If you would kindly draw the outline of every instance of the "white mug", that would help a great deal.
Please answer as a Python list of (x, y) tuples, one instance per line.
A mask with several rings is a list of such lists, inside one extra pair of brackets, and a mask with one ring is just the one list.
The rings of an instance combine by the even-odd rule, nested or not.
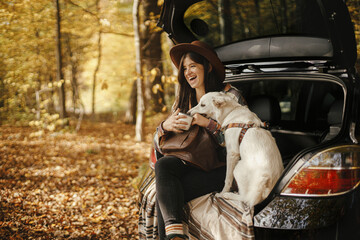
[(191, 122), (192, 124), (193, 117), (187, 114), (183, 113), (179, 112), (181, 113), (178, 113), (178, 115), (186, 116), (186, 118), (181, 118), (181, 122), (182, 121), (186, 122), (186, 129), (184, 130), (189, 130), (190, 126), (191, 128)]

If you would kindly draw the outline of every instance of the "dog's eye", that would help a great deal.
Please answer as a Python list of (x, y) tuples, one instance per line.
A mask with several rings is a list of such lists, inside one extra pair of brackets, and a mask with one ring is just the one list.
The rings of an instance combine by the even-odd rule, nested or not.
[(204, 107), (205, 107), (205, 104), (202, 104), (199, 106)]

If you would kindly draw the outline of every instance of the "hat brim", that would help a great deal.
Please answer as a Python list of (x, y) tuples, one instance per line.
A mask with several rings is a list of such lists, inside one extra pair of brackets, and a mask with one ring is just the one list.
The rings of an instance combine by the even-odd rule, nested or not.
[(175, 66), (179, 69), (181, 58), (185, 53), (189, 52), (193, 52), (197, 53), (201, 55), (207, 59), (214, 69), (218, 77), (221, 82), (224, 81), (225, 77), (225, 70), (224, 66), (218, 57), (215, 52), (209, 50), (209, 49), (196, 45), (189, 43), (182, 43), (176, 45), (170, 49), (170, 55), (171, 59)]

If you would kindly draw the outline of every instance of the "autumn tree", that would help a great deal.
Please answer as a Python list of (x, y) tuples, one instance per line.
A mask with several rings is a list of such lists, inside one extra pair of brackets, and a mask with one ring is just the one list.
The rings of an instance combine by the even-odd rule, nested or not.
[(347, 0), (346, 3), (348, 7), (354, 26), (355, 36), (356, 36), (357, 48), (357, 69), (359, 73), (360, 71), (360, 0)]
[[(157, 21), (160, 13), (162, 1), (143, 0), (139, 2), (139, 15), (138, 19), (140, 32), (139, 33), (141, 45), (141, 53), (143, 66), (144, 90), (144, 96), (147, 110), (153, 112), (161, 112), (165, 110), (164, 89), (164, 85), (162, 81), (162, 78), (164, 74), (162, 54), (161, 29), (156, 26)], [(132, 85), (128, 108), (125, 115), (125, 121), (128, 123), (135, 123), (136, 116), (137, 94), (137, 85), (135, 80)]]
[(143, 82), (142, 59), (142, 54), (141, 47), (142, 49), (140, 38), (139, 14), (139, 9), (141, 0), (134, 0), (133, 7), (133, 16), (134, 36), (136, 56), (136, 79), (137, 99), (136, 97), (137, 105), (137, 110), (136, 127), (135, 131), (136, 135), (136, 141), (143, 141), (144, 116), (145, 108), (143, 92)]
[[(48, 118), (61, 112), (62, 106), (66, 106), (66, 111), (74, 112), (83, 105), (80, 99), (81, 91), (86, 90), (87, 85), (84, 81), (84, 72), (89, 72), (93, 69), (83, 69), (93, 59), (98, 59), (99, 48), (105, 43), (97, 44), (102, 41), (94, 41), (100, 30), (99, 23), (103, 34), (110, 35), (120, 35), (130, 39), (134, 36), (131, 31), (123, 29), (123, 25), (131, 26), (124, 17), (131, 16), (131, 12), (122, 16), (118, 15), (119, 1), (111, 0), (107, 1), (59, 0), (58, 5), (61, 10), (61, 16), (58, 47), (61, 43), (61, 51), (58, 56), (62, 58), (61, 65), (62, 74), (56, 82), (56, 51), (57, 45), (55, 41), (56, 27), (56, 2), (40, 0), (36, 1), (0, 2), (0, 59), (1, 65), (0, 70), (1, 82), (0, 107), (1, 117), (10, 120), (31, 120), (34, 116), (41, 118)], [(128, 71), (129, 67), (124, 67), (123, 75), (119, 77), (125, 84), (132, 73)], [(63, 97), (66, 101), (60, 102), (59, 90), (64, 87)], [(100, 79), (101, 89), (106, 89), (106, 80)], [(135, 64), (130, 61), (123, 61), (124, 66)], [(125, 57), (132, 58), (127, 48)], [(111, 59), (115, 63), (123, 57), (119, 55), (119, 59)], [(71, 96), (70, 100), (65, 99), (67, 95)], [(43, 121), (36, 124), (43, 126)], [(101, 71), (100, 60), (98, 70)]]
[[(79, 11), (76, 15), (74, 13), (69, 17), (82, 15), (81, 16), (88, 21), (87, 26), (90, 27), (89, 23), (92, 23), (91, 28), (85, 31), (87, 39), (96, 39), (91, 46), (92, 57), (96, 59), (95, 69), (92, 75), (92, 90), (91, 111), (93, 116), (96, 112), (96, 99), (97, 89), (107, 89), (108, 85), (107, 82), (101, 79), (100, 72), (103, 65), (103, 55), (104, 35), (117, 35), (126, 37), (130, 39), (134, 37), (133, 33), (122, 29), (125, 26), (121, 26), (121, 24), (125, 25), (127, 21), (123, 19), (123, 17), (116, 18), (117, 8), (114, 9), (114, 5), (117, 1), (105, 1), (97, 0), (90, 2), (84, 2), (80, 3), (70, 0), (66, 0), (68, 4)], [(73, 35), (77, 27), (72, 26), (74, 21), (69, 21), (69, 28)], [(84, 33), (84, 27), (80, 32)], [(75, 36), (80, 36), (77, 32)], [(85, 48), (90, 48), (87, 45)], [(84, 48), (80, 47), (80, 50)]]
[(43, 87), (43, 85), (47, 85), (50, 79), (55, 79), (55, 52), (54, 31), (55, 22), (54, 11), (54, 6), (52, 2), (42, 0), (38, 1), (25, 1), (14, 3), (1, 1), (0, 6), (0, 23), (2, 32), (0, 35), (0, 60), (3, 64), (1, 70), (2, 88), (2, 92), (1, 96), (3, 104), (0, 111), (6, 114), (6, 119), (18, 120), (27, 119), (32, 110), (36, 105), (34, 93)]
[(90, 5), (81, 6), (69, 0), (64, 1), (63, 10), (62, 32), (63, 52), (64, 65), (66, 77), (70, 82), (71, 86), (71, 94), (72, 106), (71, 111), (74, 112), (78, 109), (83, 109), (84, 107), (80, 97), (81, 84), (80, 80), (81, 74), (84, 70), (84, 65), (88, 60), (92, 58), (92, 53), (96, 51), (96, 46), (91, 40), (96, 33), (96, 29), (92, 26), (97, 24), (97, 17), (87, 8), (92, 8), (94, 4), (88, 2)]
[(143, 43), (142, 48), (144, 65), (145, 63), (146, 81), (147, 99), (150, 100), (150, 109), (155, 112), (161, 112), (165, 104), (164, 101), (164, 87), (161, 78), (163, 74), (162, 48), (161, 39), (161, 29), (156, 26), (157, 21), (160, 13), (161, 7), (158, 3), (158, 1), (147, 0), (143, 0), (143, 18), (142, 23), (143, 25), (141, 35), (141, 39)]
[(54, 1), (56, 8), (56, 25), (55, 23), (56, 29), (55, 27), (56, 35), (56, 45), (55, 49), (56, 55), (56, 66), (57, 70), (56, 79), (60, 86), (59, 87), (60, 116), (61, 118), (65, 118), (67, 117), (66, 108), (66, 104), (65, 106), (66, 100), (65, 93), (63, 68), (62, 67), (62, 53), (61, 48), (62, 50), (61, 35), (61, 12), (59, 4), (59, 0), (54, 0)]

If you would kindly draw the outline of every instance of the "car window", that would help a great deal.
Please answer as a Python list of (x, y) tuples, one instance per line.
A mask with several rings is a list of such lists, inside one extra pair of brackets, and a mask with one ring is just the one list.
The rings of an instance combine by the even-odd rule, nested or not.
[(270, 0), (247, 1), (241, 0), (204, 0), (196, 3), (189, 7), (184, 14), (184, 21), (189, 30), (199, 39), (208, 43), (215, 47), (228, 43), (247, 39), (280, 34), (315, 36), (327, 38), (328, 34), (316, 0)]
[[(232, 84), (241, 91), (245, 99), (249, 102), (258, 96), (270, 96), (275, 98), (281, 110), (281, 118), (280, 126), (284, 129), (304, 131), (323, 131), (333, 124), (333, 120), (329, 119), (329, 112), (331, 111), (332, 105), (339, 101), (343, 101), (344, 97), (343, 89), (340, 84), (332, 82), (301, 80), (263, 80), (259, 81), (243, 81)], [(341, 122), (342, 116), (342, 111), (341, 109), (337, 113)]]

